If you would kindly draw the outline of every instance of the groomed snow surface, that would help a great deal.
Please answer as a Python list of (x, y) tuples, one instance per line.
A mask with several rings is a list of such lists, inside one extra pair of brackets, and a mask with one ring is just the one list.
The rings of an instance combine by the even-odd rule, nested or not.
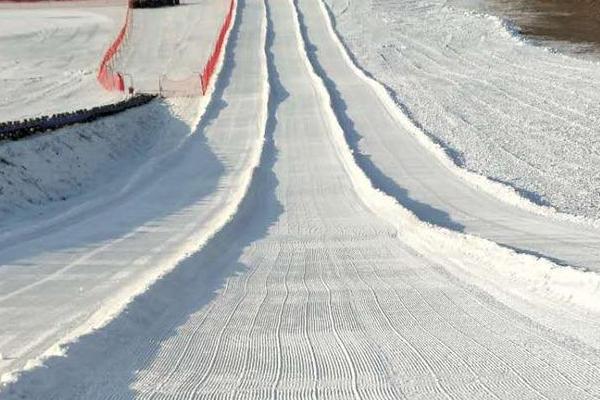
[[(0, 399), (600, 399), (600, 232), (595, 221), (561, 213), (529, 203), (509, 188), (459, 168), (427, 135), (432, 133), (408, 109), (397, 105), (398, 95), (363, 73), (360, 54), (347, 53), (349, 19), (371, 35), (379, 27), (366, 25), (364, 2), (308, 0), (238, 0), (235, 20), (218, 77), (207, 98), (166, 98), (110, 118), (0, 146)], [(198, 67), (211, 42), (198, 34), (216, 27), (226, 7), (218, 0), (186, 4), (170, 10), (145, 10), (120, 62), (147, 75), (147, 82), (176, 65), (182, 76)], [(153, 20), (161, 23), (155, 42), (144, 40)], [(547, 55), (557, 68), (577, 61)], [(509, 37), (505, 48), (529, 47)]]
[(442, 0), (368, 0), (364, 1), (328, 0), (344, 40), (360, 64), (394, 92), (396, 100), (425, 132), (445, 147), (455, 162), (470, 170), (515, 187), (525, 196), (538, 203), (552, 206), (562, 211), (595, 219), (600, 218), (600, 144), (598, 140), (600, 121), (600, 70), (598, 61), (585, 61), (558, 54), (544, 48), (528, 45), (526, 39), (516, 36), (508, 23), (497, 18), (452, 7), (453, 2)]

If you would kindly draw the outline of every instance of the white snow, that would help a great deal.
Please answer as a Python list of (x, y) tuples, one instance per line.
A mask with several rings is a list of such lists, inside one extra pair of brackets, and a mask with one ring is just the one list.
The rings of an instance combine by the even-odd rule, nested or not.
[[(0, 316), (3, 328), (0, 332), (2, 351), (10, 355), (0, 364), (2, 380), (11, 380), (13, 371), (36, 367), (44, 356), (62, 353), (61, 345), (105, 324), (134, 296), (200, 246), (223, 225), (235, 210), (248, 185), (253, 165), (257, 163), (262, 139), (258, 132), (245, 130), (213, 138), (204, 131), (218, 112), (219, 104), (208, 104), (212, 92), (220, 89), (212, 84), (207, 97), (198, 99), (179, 98), (161, 101), (87, 124), (73, 126), (18, 142), (5, 142), (0, 145), (0, 151), (4, 160), (0, 178), (0, 203), (2, 210), (0, 241)], [(243, 110), (260, 125), (266, 114), (258, 96), (256, 107)], [(264, 84), (258, 66), (245, 72), (245, 77), (254, 77), (257, 83), (251, 88), (258, 93)], [(177, 41), (171, 44), (199, 48), (200, 44)], [(208, 111), (203, 120), (198, 121), (208, 105)], [(200, 61), (193, 59), (188, 67), (193, 67)]]
[[(342, 46), (321, 0), (239, 0), (234, 26), (218, 79), (206, 99), (170, 99), (95, 123), (0, 146), (21, 151), (10, 162), (23, 158), (32, 177), (42, 177), (47, 191), (64, 192), (81, 184), (61, 209), (48, 204), (8, 221), (0, 235), (0, 371), (4, 373), (0, 399), (157, 399), (163, 398), (416, 399), (497, 398), (587, 399), (600, 397), (600, 276), (498, 246), (498, 238), (586, 263), (597, 259), (596, 227), (526, 202), (503, 187), (459, 170), (428, 140), (424, 132), (397, 107), (383, 87), (356, 68)], [(385, 184), (412, 185), (422, 181), (424, 201), (438, 201), (457, 217), (456, 199), (471, 214), (470, 225), (480, 237), (429, 224), (417, 203), (404, 202)], [(162, 47), (194, 46), (196, 34), (170, 36), (163, 30)], [(99, 129), (92, 145), (79, 144), (76, 134)], [(122, 147), (111, 145), (108, 132), (119, 128)], [(73, 169), (79, 153), (87, 159), (81, 173)], [(54, 175), (70, 177), (65, 187), (58, 187)], [(126, 156), (141, 143), (145, 147), (135, 159)], [(50, 159), (46, 174), (36, 157)], [(19, 175), (21, 190), (32, 179)], [(63, 158), (70, 167), (68, 172), (59, 165)], [(121, 174), (102, 169), (103, 163)]]
[[(322, 73), (321, 77), (335, 78), (334, 84), (327, 84), (327, 79), (322, 81), (329, 91), (326, 95), (332, 107), (330, 118), (335, 125), (339, 123), (339, 109), (344, 107), (348, 117), (359, 117), (353, 123), (355, 128), (365, 135), (365, 141), (381, 136), (416, 135), (422, 148), (411, 149), (404, 143), (404, 152), (429, 151), (428, 163), (419, 167), (428, 172), (419, 174), (413, 163), (414, 172), (423, 182), (431, 175), (437, 185), (437, 195), (451, 204), (451, 197), (440, 188), (457, 179), (433, 167), (439, 160), (453, 173), (464, 179), (458, 183), (464, 193), (478, 188), (485, 192), (475, 191), (492, 213), (499, 214), (503, 206), (514, 224), (518, 218), (524, 218), (522, 225), (531, 229), (547, 224), (545, 228), (556, 235), (537, 236), (535, 231), (522, 232), (490, 228), (488, 219), (480, 228), (483, 234), (510, 235), (518, 236), (517, 243), (535, 242), (534, 247), (546, 244), (545, 252), (551, 254), (563, 245), (563, 252), (586, 252), (590, 243), (598, 243), (599, 232), (585, 224), (577, 224), (566, 216), (556, 215), (520, 200), (514, 199), (515, 195), (473, 176), (461, 176), (461, 171), (449, 163), (427, 140), (421, 132), (410, 132), (416, 129), (396, 107), (383, 87), (356, 67), (337, 36), (324, 3), (320, 1), (320, 12), (314, 7), (306, 7), (301, 19), (307, 31), (315, 40), (318, 58), (312, 65), (327, 65), (330, 69)], [(355, 156), (345, 140), (348, 134), (339, 129), (336, 136), (340, 148), (345, 150), (347, 170), (364, 202), (387, 220), (397, 225), (400, 238), (429, 259), (436, 260), (455, 275), (483, 286), (487, 292), (514, 301), (519, 298), (527, 304), (533, 295), (536, 299), (546, 298), (556, 303), (553, 307), (579, 310), (596, 314), (600, 312), (597, 302), (600, 291), (600, 276), (597, 269), (598, 260), (592, 257), (590, 261), (596, 272), (587, 273), (571, 267), (561, 268), (545, 259), (523, 255), (498, 247), (496, 243), (467, 235), (459, 235), (430, 225), (416, 218), (410, 209), (398, 207), (398, 199), (384, 195), (371, 186), (385, 186), (368, 167), (362, 170), (357, 166)], [(364, 125), (365, 119), (371, 119), (378, 112), (368, 108), (374, 105), (396, 121), (396, 125), (384, 126)], [(549, 322), (556, 330), (565, 330), (595, 345), (599, 344), (587, 329), (583, 335), (562, 322)], [(334, 89), (351, 103), (341, 105), (330, 97)], [(492, 204), (485, 191), (497, 194), (496, 204)], [(465, 202), (465, 207), (477, 209), (477, 202)], [(554, 231), (571, 229), (563, 238)], [(530, 212), (523, 217), (517, 205)], [(354, 75), (354, 79), (341, 73), (345, 69)], [(374, 161), (381, 161), (377, 154), (369, 154)], [(583, 238), (586, 228), (590, 237), (589, 242)], [(360, 107), (364, 115), (356, 113), (355, 106)], [(400, 175), (398, 182), (404, 183), (405, 177)], [(469, 267), (470, 262), (479, 268)], [(411, 160), (407, 156), (397, 158)], [(380, 132), (372, 131), (379, 127)], [(386, 117), (379, 117), (380, 122)]]
[(357, 151), (357, 162), (377, 187), (395, 198), (423, 221), (453, 230), (477, 235), (522, 252), (543, 256), (561, 263), (600, 271), (600, 249), (593, 244), (600, 242), (600, 231), (597, 223), (569, 215), (557, 213), (552, 209), (538, 206), (521, 197), (510, 188), (456, 166), (439, 145), (435, 144), (394, 102), (383, 86), (357, 68), (338, 39), (332, 26), (314, 23), (307, 17), (307, 30), (315, 52), (313, 56), (332, 98), (332, 105), (346, 132), (347, 139)]
[(597, 63), (573, 58), (530, 45), (509, 31), (501, 19), (449, 7), (443, 0), (363, 1), (330, 0), (329, 4), (336, 15), (338, 29), (360, 65), (393, 90), (414, 121), (427, 133), (441, 142), (459, 165), (522, 190), (523, 195), (541, 203), (552, 205), (562, 211), (595, 219), (600, 218), (600, 192), (597, 184), (600, 179), (599, 100), (600, 70)]
[[(210, 148), (232, 173), (246, 176), (216, 198), (230, 199), (230, 189), (242, 194), (231, 218), (213, 226), (219, 230), (206, 242), (196, 239), (197, 248), (107, 324), (61, 350), (64, 354), (43, 360), (44, 368), (33, 368), (0, 391), (0, 398), (62, 399), (151, 398), (326, 398), (339, 399), (446, 398), (522, 398), (585, 399), (600, 396), (599, 342), (593, 334), (598, 325), (598, 276), (556, 266), (528, 255), (519, 255), (492, 242), (424, 224), (389, 196), (375, 189), (371, 178), (359, 167), (347, 142), (328, 85), (311, 60), (303, 28), (328, 24), (319, 0), (281, 1), (240, 0), (237, 23), (219, 84), (197, 130), (164, 166), (163, 175), (136, 188), (131, 200), (157, 214), (151, 203), (165, 207), (164, 195), (191, 196), (211, 178), (200, 174), (200, 168), (211, 168)], [(163, 251), (197, 233), (180, 231), (185, 221), (198, 217), (213, 195), (144, 226), (144, 235), (121, 239), (129, 245), (121, 249), (119, 242), (86, 258), (87, 269), (73, 268), (60, 285), (72, 280), (87, 283), (94, 268), (112, 268), (122, 256), (127, 263), (120, 268), (130, 270), (157, 240)], [(106, 226), (115, 225), (110, 216), (123, 216), (134, 209), (119, 201), (108, 211), (90, 218), (102, 217)], [(46, 281), (36, 297), (62, 302), (52, 295), (53, 282)], [(306, 29), (315, 42), (337, 40), (327, 29), (325, 36)], [(357, 75), (352, 79), (358, 90), (365, 82)], [(338, 49), (327, 56), (341, 57)], [(13, 306), (23, 306), (23, 296)], [(131, 263), (130, 252), (138, 253)]]
[(30, 4), (0, 3), (0, 83), (2, 87), (0, 94), (0, 121), (7, 121), (74, 110), (110, 103), (122, 98), (122, 94), (104, 91), (96, 80), (97, 69), (104, 52), (116, 35), (124, 19), (126, 4), (122, 1), (85, 2), (68, 2), (68, 5), (54, 7), (44, 2)]
[(164, 77), (174, 80), (183, 80), (194, 78), (190, 83), (199, 85), (199, 76), (210, 54), (229, 4), (226, 0), (196, 0), (185, 2), (184, 6), (155, 9), (134, 9), (132, 26), (128, 34), (128, 40), (117, 59), (115, 69), (125, 73), (127, 80), (130, 80), (137, 91), (156, 92), (159, 88), (159, 78)]
[[(154, 152), (161, 148), (160, 141), (174, 141), (175, 137), (167, 138), (166, 127), (177, 119), (166, 103), (156, 101), (148, 106), (131, 110), (113, 117), (102, 119), (90, 124), (80, 124), (12, 143), (0, 144), (0, 225), (4, 230), (23, 219), (31, 224), (32, 213), (40, 212), (49, 213), (49, 207), (59, 210), (67, 209), (75, 202), (80, 202), (79, 195), (88, 194), (89, 199), (104, 195), (106, 184), (117, 178), (130, 174)], [(180, 131), (190, 129), (182, 121), (180, 130), (171, 130), (168, 134), (176, 136), (180, 141), (185, 133)]]

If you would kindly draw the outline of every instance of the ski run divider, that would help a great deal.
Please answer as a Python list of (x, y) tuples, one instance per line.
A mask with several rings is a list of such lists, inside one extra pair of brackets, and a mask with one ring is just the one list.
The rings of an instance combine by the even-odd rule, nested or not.
[(553, 207), (536, 204), (520, 195), (514, 188), (459, 166), (451, 159), (442, 145), (438, 143), (413, 120), (402, 112), (396, 100), (396, 95), (393, 90), (375, 78), (367, 71), (361, 67), (348, 47), (343, 41), (335, 26), (335, 18), (329, 6), (322, 0), (317, 0), (326, 18), (326, 24), (333, 40), (340, 50), (345, 60), (358, 77), (368, 84), (378, 96), (390, 115), (394, 117), (423, 147), (437, 158), (444, 167), (474, 187), (497, 198), (506, 203), (530, 212), (559, 221), (564, 221), (581, 224), (600, 229), (600, 221), (588, 217), (569, 214), (558, 211)]
[[(312, 85), (319, 95), (333, 144), (358, 196), (371, 211), (395, 227), (397, 237), (411, 249), (460, 278), (484, 288), (490, 293), (500, 298), (516, 298), (526, 302), (533, 300), (544, 303), (550, 307), (575, 306), (585, 313), (600, 314), (600, 274), (572, 267), (559, 266), (547, 259), (519, 253), (486, 239), (441, 228), (422, 221), (393, 198), (375, 187), (374, 182), (357, 164), (354, 153), (346, 141), (345, 133), (336, 116), (333, 103), (325, 82), (317, 73), (309, 57), (302, 31), (296, 0), (288, 0), (291, 4), (295, 15), (294, 30), (298, 40), (300, 53), (312, 79)], [(368, 82), (382, 98), (392, 112), (397, 115), (401, 113), (383, 86), (369, 77), (354, 64), (333, 28), (330, 15), (325, 5), (319, 0), (320, 6), (331, 34), (345, 55), (346, 60), (353, 66), (358, 75)]]
[(132, 18), (132, 13), (131, 0), (128, 4), (125, 20), (117, 36), (105, 53), (101, 61), (97, 75), (97, 79), (104, 89), (108, 91), (118, 91), (125, 92), (125, 87), (123, 74), (113, 71), (113, 61), (125, 39), (129, 30)]
[[(113, 71), (113, 61), (125, 39), (130, 28), (133, 15), (131, 1), (129, 1), (125, 20), (116, 38), (107, 50), (102, 58), (97, 76), (97, 79), (104, 89), (110, 91), (125, 91), (124, 79), (122, 73)], [(235, 18), (237, 2), (236, 0), (230, 0), (228, 10), (223, 22), (220, 27), (213, 49), (200, 75), (200, 87), (202, 95), (207, 95), (209, 88), (215, 74), (220, 67), (225, 46), (228, 40), (232, 25)]]
[(236, 5), (236, 0), (230, 0), (229, 8), (219, 32), (212, 52), (200, 76), (200, 81), (202, 94), (206, 95), (213, 76), (217, 70), (225, 44), (228, 40), (234, 17)]

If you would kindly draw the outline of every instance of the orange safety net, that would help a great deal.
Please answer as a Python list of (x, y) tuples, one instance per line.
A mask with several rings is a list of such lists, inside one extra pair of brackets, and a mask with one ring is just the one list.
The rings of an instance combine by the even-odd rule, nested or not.
[(124, 79), (121, 73), (113, 72), (113, 60), (125, 39), (131, 23), (132, 16), (131, 3), (128, 7), (125, 20), (116, 38), (105, 53), (101, 61), (97, 77), (97, 79), (104, 88), (109, 91), (124, 91), (125, 89)]

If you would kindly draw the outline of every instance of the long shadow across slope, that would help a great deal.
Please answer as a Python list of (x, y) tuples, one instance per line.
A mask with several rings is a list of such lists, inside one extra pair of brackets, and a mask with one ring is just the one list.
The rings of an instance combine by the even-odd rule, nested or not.
[[(382, 91), (376, 91), (368, 80), (381, 84), (361, 67), (344, 45), (335, 29), (333, 16), (323, 1), (294, 0), (302, 12), (303, 35), (312, 43), (307, 51), (315, 69), (324, 81), (333, 100), (332, 105), (346, 132), (348, 143), (354, 150), (356, 160), (371, 180), (372, 184), (393, 197), (423, 220), (443, 227), (480, 236), (520, 252), (542, 256), (561, 264), (592, 269), (600, 269), (600, 231), (588, 225), (546, 216), (508, 203), (468, 182), (452, 170), (420, 142), (418, 135), (428, 135), (395, 100), (389, 88), (382, 84)], [(384, 99), (384, 89), (392, 99)], [(355, 139), (357, 134), (363, 136), (360, 142)], [(406, 190), (411, 195), (407, 199)]]
[(304, 39), (308, 56), (315, 71), (323, 80), (332, 100), (332, 107), (344, 131), (348, 143), (353, 152), (357, 163), (367, 173), (375, 187), (394, 197), (404, 206), (416, 214), (421, 220), (461, 232), (465, 229), (463, 224), (454, 220), (446, 211), (434, 207), (411, 196), (410, 192), (384, 173), (372, 160), (368, 155), (362, 153), (359, 147), (359, 143), (363, 138), (356, 129), (354, 122), (348, 113), (348, 107), (334, 80), (330, 77), (320, 63), (317, 55), (319, 50), (311, 41), (304, 22), (304, 15), (294, 0), (299, 16), (301, 33)]
[[(0, 392), (0, 398), (5, 399), (24, 397), (58, 396), (62, 399), (78, 399), (84, 391), (88, 398), (101, 398), (110, 392), (120, 398), (135, 398), (138, 394), (131, 386), (138, 380), (138, 373), (150, 364), (167, 340), (178, 334), (178, 329), (192, 317), (211, 310), (203, 310), (225, 286), (228, 279), (237, 274), (250, 274), (249, 267), (238, 261), (243, 251), (252, 243), (266, 236), (268, 230), (277, 220), (283, 209), (276, 196), (278, 181), (273, 171), (277, 156), (273, 135), (277, 124), (276, 111), (287, 95), (280, 83), (273, 63), (269, 62), (269, 82), (277, 94), (269, 97), (269, 112), (260, 164), (253, 173), (251, 184), (234, 217), (202, 249), (179, 264), (175, 269), (153, 285), (149, 290), (135, 298), (121, 314), (104, 328), (85, 336), (68, 348), (67, 357), (54, 357), (46, 361), (44, 368), (38, 368), (23, 374), (18, 381)], [(239, 0), (237, 21), (233, 28), (226, 54), (231, 54), (236, 48), (244, 16), (245, 0)], [(209, 115), (216, 117), (223, 108), (224, 101), (222, 97), (228, 86), (228, 80), (219, 80)], [(223, 69), (231, 76), (234, 64), (233, 57), (228, 57)], [(271, 31), (267, 38), (267, 46), (269, 50), (274, 38)], [(97, 379), (100, 375), (107, 377), (101, 382)]]

